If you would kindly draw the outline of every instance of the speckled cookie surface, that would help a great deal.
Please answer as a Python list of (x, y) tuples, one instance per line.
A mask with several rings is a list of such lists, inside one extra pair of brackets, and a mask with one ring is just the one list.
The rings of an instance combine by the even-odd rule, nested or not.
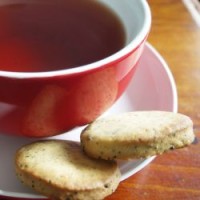
[(100, 200), (114, 192), (120, 181), (120, 172), (116, 163), (115, 162), (99, 160), (90, 158), (83, 153), (78, 143), (68, 141), (54, 140), (48, 140), (44, 141), (40, 141), (24, 146), (17, 151), (15, 159), (16, 173), (20, 180), (25, 184), (31, 187), (38, 192), (50, 198), (64, 200), (68, 199), (79, 200)]
[(90, 156), (97, 158), (102, 158), (107, 160), (118, 159), (122, 159), (143, 158), (155, 155), (160, 154), (171, 149), (180, 148), (184, 147), (192, 143), (194, 139), (193, 124), (190, 118), (182, 114), (160, 111), (140, 111), (136, 112), (132, 112), (110, 116), (98, 119), (89, 125), (81, 134), (81, 142), (83, 150)]

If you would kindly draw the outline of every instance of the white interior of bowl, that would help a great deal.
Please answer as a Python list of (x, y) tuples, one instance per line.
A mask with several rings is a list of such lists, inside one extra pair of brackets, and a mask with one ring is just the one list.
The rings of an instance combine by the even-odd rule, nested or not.
[[(25, 78), (44, 77), (48, 77), (60, 75), (79, 73), (88, 70), (98, 68), (126, 55), (135, 49), (147, 36), (150, 29), (151, 23), (151, 13), (148, 5), (146, 0), (116, 0), (97, 0), (101, 2), (106, 5), (114, 11), (118, 15), (122, 22), (124, 26), (126, 35), (126, 46), (122, 49), (116, 53), (102, 60), (87, 65), (74, 68), (54, 71), (46, 72), (12, 72), (0, 71), (0, 76), (12, 77), (17, 78)], [(28, 0), (30, 1), (24, 0), (1, 0), (0, 5), (28, 2), (33, 2), (36, 0)]]
[(136, 42), (140, 40), (141, 42), (140, 36), (141, 34), (144, 39), (144, 35), (147, 33), (147, 29), (144, 30), (145, 33), (142, 32), (146, 24), (145, 20), (149, 20), (149, 18), (145, 19), (147, 13), (145, 12), (147, 11), (143, 3), (142, 5), (141, 1), (135, 0), (126, 0), (120, 1), (112, 0), (106, 1), (108, 0), (98, 0), (108, 6), (110, 8), (117, 13), (117, 14), (121, 20), (126, 32), (126, 45), (134, 41)]

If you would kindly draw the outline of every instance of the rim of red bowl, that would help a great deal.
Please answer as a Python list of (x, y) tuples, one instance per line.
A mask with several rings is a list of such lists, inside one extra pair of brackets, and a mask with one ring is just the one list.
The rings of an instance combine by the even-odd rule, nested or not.
[(114, 63), (124, 58), (133, 52), (145, 41), (148, 36), (151, 26), (151, 13), (150, 8), (146, 0), (141, 0), (145, 12), (144, 23), (141, 29), (135, 38), (130, 42), (123, 48), (114, 54), (103, 59), (92, 63), (90, 64), (80, 66), (68, 69), (66, 69), (44, 72), (21, 72), (1, 71), (0, 69), (0, 77), (20, 78), (33, 78), (52, 77), (64, 75), (70, 75), (77, 74), (82, 72), (91, 70), (99, 68), (108, 64)]

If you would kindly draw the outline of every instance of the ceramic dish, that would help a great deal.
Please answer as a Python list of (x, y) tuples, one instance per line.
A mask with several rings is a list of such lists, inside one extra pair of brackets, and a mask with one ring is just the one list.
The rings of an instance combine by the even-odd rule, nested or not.
[[(139, 110), (161, 110), (177, 112), (177, 95), (175, 83), (171, 73), (165, 61), (159, 54), (150, 44), (146, 44), (143, 54), (139, 63), (139, 66), (133, 79), (128, 88), (122, 97), (116, 103), (106, 114), (116, 113)], [(2, 197), (18, 199), (41, 199), (45, 197), (39, 195), (30, 190), (21, 184), (17, 179), (15, 175), (14, 169), (14, 165), (13, 160), (16, 149), (25, 144), (35, 139), (20, 138), (12, 136), (0, 135), (0, 198)], [(155, 158), (151, 156), (151, 158), (139, 160), (135, 160), (127, 162), (119, 162), (120, 169), (122, 173), (121, 181), (131, 176), (143, 168), (151, 162)], [(79, 135), (83, 127), (74, 129), (67, 133), (53, 138), (75, 140), (75, 141), (79, 140)]]

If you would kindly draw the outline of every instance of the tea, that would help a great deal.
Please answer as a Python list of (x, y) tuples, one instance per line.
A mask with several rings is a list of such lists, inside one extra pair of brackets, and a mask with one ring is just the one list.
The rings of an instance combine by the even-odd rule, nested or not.
[(91, 0), (40, 0), (42, 1), (34, 0), (25, 2), (27, 1), (3, 5), (0, 6), (0, 70), (23, 72), (32, 72), (49, 71), (76, 67), (94, 62), (111, 55), (123, 47), (125, 42), (125, 36), (123, 26), (117, 16), (109, 9), (97, 1)]

